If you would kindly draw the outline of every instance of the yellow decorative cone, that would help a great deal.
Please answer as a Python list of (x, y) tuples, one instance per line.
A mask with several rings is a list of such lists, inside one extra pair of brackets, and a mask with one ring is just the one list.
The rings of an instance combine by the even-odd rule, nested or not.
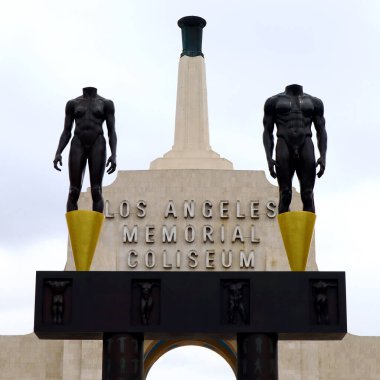
[(288, 258), (289, 263), (292, 271), (305, 271), (311, 242), (313, 234), (316, 217), (315, 213), (304, 211), (297, 212), (289, 212), (278, 214), (278, 221), (283, 241)]
[(76, 210), (66, 213), (66, 218), (73, 252), (76, 269), (78, 271), (89, 271), (97, 244), (104, 218), (103, 214), (99, 212), (86, 210)]

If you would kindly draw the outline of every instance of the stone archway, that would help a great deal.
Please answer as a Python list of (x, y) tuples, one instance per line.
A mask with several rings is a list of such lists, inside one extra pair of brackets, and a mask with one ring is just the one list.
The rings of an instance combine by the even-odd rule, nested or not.
[(219, 354), (228, 363), (235, 375), (237, 374), (237, 349), (235, 340), (199, 339), (179, 339), (177, 340), (167, 340), (169, 341), (161, 340), (147, 341), (144, 350), (144, 379), (146, 379), (149, 371), (159, 358), (171, 350), (177, 348), (192, 345), (207, 348)]

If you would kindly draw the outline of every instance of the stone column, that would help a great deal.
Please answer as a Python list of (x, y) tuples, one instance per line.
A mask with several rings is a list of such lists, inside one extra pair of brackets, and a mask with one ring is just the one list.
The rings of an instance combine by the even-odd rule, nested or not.
[(103, 341), (103, 361), (102, 380), (143, 380), (143, 344), (144, 340), (142, 334), (126, 334), (115, 333), (113, 334), (104, 334)]
[(82, 341), (72, 340), (66, 340), (63, 344), (62, 374), (62, 380), (81, 380), (81, 370), (82, 348)]
[(277, 335), (275, 334), (238, 334), (237, 339), (237, 359), (238, 363), (237, 380), (278, 380)]
[(209, 140), (208, 108), (207, 97), (206, 74), (204, 58), (202, 51), (202, 35), (206, 22), (203, 18), (195, 16), (187, 16), (177, 22), (182, 31), (182, 39), (183, 49), (179, 63), (178, 78), (176, 112), (174, 144), (171, 151), (167, 152), (163, 158), (158, 158), (151, 163), (150, 169), (222, 169), (233, 170), (232, 162), (222, 158), (215, 152), (211, 148)]

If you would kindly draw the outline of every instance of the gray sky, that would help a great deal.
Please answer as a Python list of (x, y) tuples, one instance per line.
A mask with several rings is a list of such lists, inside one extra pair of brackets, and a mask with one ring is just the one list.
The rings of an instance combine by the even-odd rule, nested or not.
[[(380, 298), (378, 226), (380, 183), (379, 157), (377, 153), (380, 137), (378, 112), (380, 5), (379, 1), (336, 0), (216, 1), (194, 0), (187, 2), (171, 0), (141, 1), (52, 1), (2, 0), (0, 12), (0, 71), (2, 118), (0, 153), (2, 216), (0, 220), (0, 334), (22, 334), (32, 331), (35, 270), (62, 270), (65, 262), (67, 238), (64, 218), (68, 181), (66, 148), (62, 174), (53, 169), (52, 162), (63, 125), (64, 107), (67, 100), (80, 95), (83, 86), (96, 86), (101, 95), (115, 101), (118, 139), (118, 169), (129, 170), (148, 169), (150, 162), (169, 150), (173, 142), (178, 59), (181, 51), (180, 30), (175, 23), (184, 15), (198, 15), (207, 19), (203, 47), (206, 61), (211, 145), (215, 151), (233, 162), (235, 169), (262, 170), (267, 168), (261, 140), (263, 104), (266, 98), (282, 91), (287, 84), (296, 83), (303, 85), (305, 92), (323, 99), (329, 140), (326, 174), (316, 183), (315, 194), (317, 211), (316, 242), (317, 260), (320, 270), (344, 270), (347, 274), (349, 332), (361, 335), (380, 335)], [(115, 180), (115, 174), (105, 178), (105, 186)]]

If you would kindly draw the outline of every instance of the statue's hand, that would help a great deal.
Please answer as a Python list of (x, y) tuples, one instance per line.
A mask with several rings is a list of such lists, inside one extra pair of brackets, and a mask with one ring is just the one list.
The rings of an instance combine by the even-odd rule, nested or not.
[(62, 170), (58, 167), (58, 163), (61, 167), (62, 165), (62, 156), (60, 154), (56, 154), (54, 161), (53, 160), (54, 167), (56, 170), (60, 171)]
[(326, 165), (326, 161), (325, 158), (320, 157), (317, 161), (316, 163), (316, 167), (320, 166), (320, 168), (317, 174), (318, 178), (320, 178), (324, 173)]
[(112, 155), (108, 158), (106, 166), (108, 167), (109, 166), (108, 170), (107, 168), (107, 173), (109, 174), (113, 173), (116, 169), (116, 157)]
[(275, 160), (274, 159), (270, 159), (269, 161), (268, 159), (268, 165), (270, 173), (270, 174), (273, 178), (277, 178), (277, 176), (275, 168), (276, 166), (277, 168), (277, 164)]

